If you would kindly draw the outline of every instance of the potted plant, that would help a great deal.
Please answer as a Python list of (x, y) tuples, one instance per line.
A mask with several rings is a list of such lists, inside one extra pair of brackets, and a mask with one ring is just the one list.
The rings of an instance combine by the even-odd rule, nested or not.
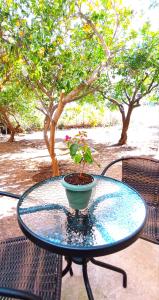
[(96, 183), (94, 177), (91, 175), (84, 172), (85, 165), (87, 164), (91, 164), (95, 161), (92, 155), (91, 149), (87, 141), (87, 133), (84, 131), (80, 131), (73, 137), (69, 137), (71, 136), (66, 135), (65, 140), (66, 143), (71, 157), (75, 163), (80, 165), (80, 171), (76, 173), (72, 173), (65, 176), (64, 177), (62, 183), (66, 190), (66, 192), (70, 207), (74, 209), (81, 210), (85, 209), (88, 205), (92, 192), (92, 188), (94, 187)]

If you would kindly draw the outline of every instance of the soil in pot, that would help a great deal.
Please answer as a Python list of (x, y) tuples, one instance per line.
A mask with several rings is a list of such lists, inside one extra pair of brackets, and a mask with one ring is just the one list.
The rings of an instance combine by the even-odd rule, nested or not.
[(90, 184), (94, 180), (92, 176), (88, 174), (84, 173), (73, 173), (71, 174), (70, 174), (66, 176), (65, 177), (65, 181), (70, 184), (77, 185), (81, 185)]

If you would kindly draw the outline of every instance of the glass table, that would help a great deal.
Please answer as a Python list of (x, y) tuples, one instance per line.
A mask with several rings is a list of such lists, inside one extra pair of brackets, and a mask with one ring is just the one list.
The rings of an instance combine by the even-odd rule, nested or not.
[(115, 266), (110, 265), (97, 260), (93, 257), (97, 257), (117, 252), (131, 245), (138, 237), (144, 226), (146, 217), (146, 209), (144, 201), (138, 193), (127, 185), (114, 179), (107, 177), (98, 175), (94, 175), (96, 179), (96, 186), (92, 192), (92, 196), (87, 209), (83, 211), (72, 210), (69, 206), (64, 187), (61, 183), (63, 176), (53, 177), (36, 184), (27, 190), (20, 198), (17, 209), (19, 225), (26, 236), (35, 243), (40, 246), (51, 251), (64, 255), (67, 262), (67, 264), (63, 272), (63, 276), (68, 272), (73, 276), (72, 265), (73, 262), (82, 266), (84, 282), (89, 300), (94, 299), (88, 277), (87, 268), (88, 261), (101, 267), (107, 268), (120, 273), (123, 275), (123, 286), (127, 287), (127, 275), (125, 271)]

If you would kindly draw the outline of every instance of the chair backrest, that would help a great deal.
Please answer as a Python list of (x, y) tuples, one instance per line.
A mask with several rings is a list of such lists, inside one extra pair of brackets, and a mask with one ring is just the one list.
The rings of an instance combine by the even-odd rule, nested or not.
[(113, 161), (105, 167), (105, 168), (102, 173), (102, 175), (104, 175), (110, 167), (117, 163), (122, 163), (121, 167), (122, 169), (122, 181), (126, 183), (137, 190), (142, 196), (149, 205), (152, 205), (159, 206), (159, 160), (147, 157), (142, 157), (134, 156), (132, 157), (124, 157)]

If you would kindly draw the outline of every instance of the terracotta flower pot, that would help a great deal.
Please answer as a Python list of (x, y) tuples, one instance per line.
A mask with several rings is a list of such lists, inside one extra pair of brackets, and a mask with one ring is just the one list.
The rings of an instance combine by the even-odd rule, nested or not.
[(89, 174), (84, 174), (82, 175), (84, 176), (86, 175), (87, 179), (89, 178), (90, 183), (84, 184), (84, 182), (81, 184), (74, 184), (67, 182), (74, 177), (79, 176), (79, 173), (74, 173), (66, 175), (63, 179), (62, 184), (65, 188), (66, 190), (66, 194), (69, 202), (69, 206), (74, 209), (78, 210), (82, 210), (86, 208), (87, 207), (92, 194), (92, 189), (96, 184), (96, 182), (93, 176)]

